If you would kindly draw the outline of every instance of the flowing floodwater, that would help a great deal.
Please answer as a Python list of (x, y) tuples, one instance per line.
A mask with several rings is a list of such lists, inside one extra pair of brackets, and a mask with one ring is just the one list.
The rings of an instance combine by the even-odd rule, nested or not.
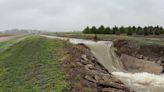
[[(164, 92), (164, 76), (163, 74), (159, 75), (157, 75), (149, 73), (144, 72), (142, 73), (130, 73), (124, 70), (121, 64), (122, 63), (118, 61), (120, 60), (116, 57), (115, 53), (112, 53), (115, 51), (111, 51), (114, 49), (111, 49), (112, 45), (112, 42), (110, 41), (100, 41), (96, 42), (91, 40), (85, 40), (81, 39), (69, 38), (69, 41), (74, 44), (77, 44), (82, 43), (89, 47), (94, 55), (96, 57), (100, 64), (101, 64), (110, 72), (117, 78), (121, 80), (125, 85), (136, 92)], [(65, 40), (67, 40), (67, 38), (62, 37), (50, 36), (42, 35), (49, 38), (55, 38)]]
[(113, 76), (114, 75), (123, 82), (126, 86), (131, 88), (133, 90), (137, 92), (164, 92), (164, 75), (157, 75), (144, 72), (142, 73), (137, 73), (131, 74), (133, 73), (116, 72), (112, 72)]

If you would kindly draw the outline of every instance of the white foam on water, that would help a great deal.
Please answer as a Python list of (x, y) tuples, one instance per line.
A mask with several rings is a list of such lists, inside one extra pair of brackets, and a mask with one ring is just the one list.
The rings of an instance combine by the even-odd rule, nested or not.
[(127, 86), (133, 90), (137, 92), (164, 92), (164, 76), (163, 74), (159, 75), (157, 75), (153, 74), (144, 72), (142, 73), (132, 73), (116, 72), (112, 72), (112, 73), (115, 77), (119, 79)]

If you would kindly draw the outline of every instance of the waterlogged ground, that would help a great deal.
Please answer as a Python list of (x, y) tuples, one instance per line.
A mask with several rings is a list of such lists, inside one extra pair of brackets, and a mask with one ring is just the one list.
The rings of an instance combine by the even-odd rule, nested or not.
[[(31, 36), (19, 41), (21, 39), (17, 39), (13, 41), (9, 41), (1, 43), (0, 44), (0, 50), (3, 49), (0, 53), (0, 92), (62, 92), (70, 88), (65, 75), (61, 70), (60, 67), (60, 62), (61, 58), (65, 55), (64, 46), (65, 42), (63, 41), (62, 41), (35, 36)], [(10, 44), (13, 43), (15, 44)]]

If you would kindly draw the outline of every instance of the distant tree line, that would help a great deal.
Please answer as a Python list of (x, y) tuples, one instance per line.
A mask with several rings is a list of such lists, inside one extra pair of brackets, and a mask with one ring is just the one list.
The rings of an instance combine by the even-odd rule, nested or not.
[(133, 34), (140, 35), (146, 35), (144, 36), (149, 35), (157, 35), (164, 34), (164, 28), (159, 26), (147, 26), (143, 27), (137, 26), (139, 27), (131, 26), (125, 27), (123, 26), (119, 27), (115, 26), (111, 28), (109, 27), (105, 27), (102, 25), (98, 28), (97, 28), (94, 26), (91, 27), (87, 26), (83, 31), (83, 33), (88, 34), (114, 34), (118, 35), (122, 34), (133, 35)]

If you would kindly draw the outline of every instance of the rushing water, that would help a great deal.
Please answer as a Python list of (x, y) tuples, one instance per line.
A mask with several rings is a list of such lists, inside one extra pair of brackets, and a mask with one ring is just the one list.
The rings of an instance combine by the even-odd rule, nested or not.
[[(144, 72), (142, 73), (130, 73), (125, 71), (122, 67), (117, 57), (116, 58), (111, 48), (112, 44), (112, 42), (110, 41), (101, 41), (95, 42), (91, 40), (85, 40), (81, 39), (69, 38), (69, 41), (74, 44), (82, 43), (86, 45), (90, 48), (92, 52), (99, 62), (100, 63), (110, 72), (117, 78), (121, 80), (125, 85), (136, 92), (164, 92), (164, 76), (163, 74), (159, 75), (152, 74)], [(43, 35), (46, 37), (51, 38), (63, 39), (61, 40), (67, 40), (67, 38), (61, 37), (51, 36), (47, 36)]]
[(131, 89), (136, 91), (137, 92), (164, 92), (164, 75), (157, 75), (144, 72), (142, 73), (137, 73), (131, 74), (133, 73), (116, 72), (112, 72), (112, 74), (116, 76), (119, 79), (127, 86), (131, 88)]

